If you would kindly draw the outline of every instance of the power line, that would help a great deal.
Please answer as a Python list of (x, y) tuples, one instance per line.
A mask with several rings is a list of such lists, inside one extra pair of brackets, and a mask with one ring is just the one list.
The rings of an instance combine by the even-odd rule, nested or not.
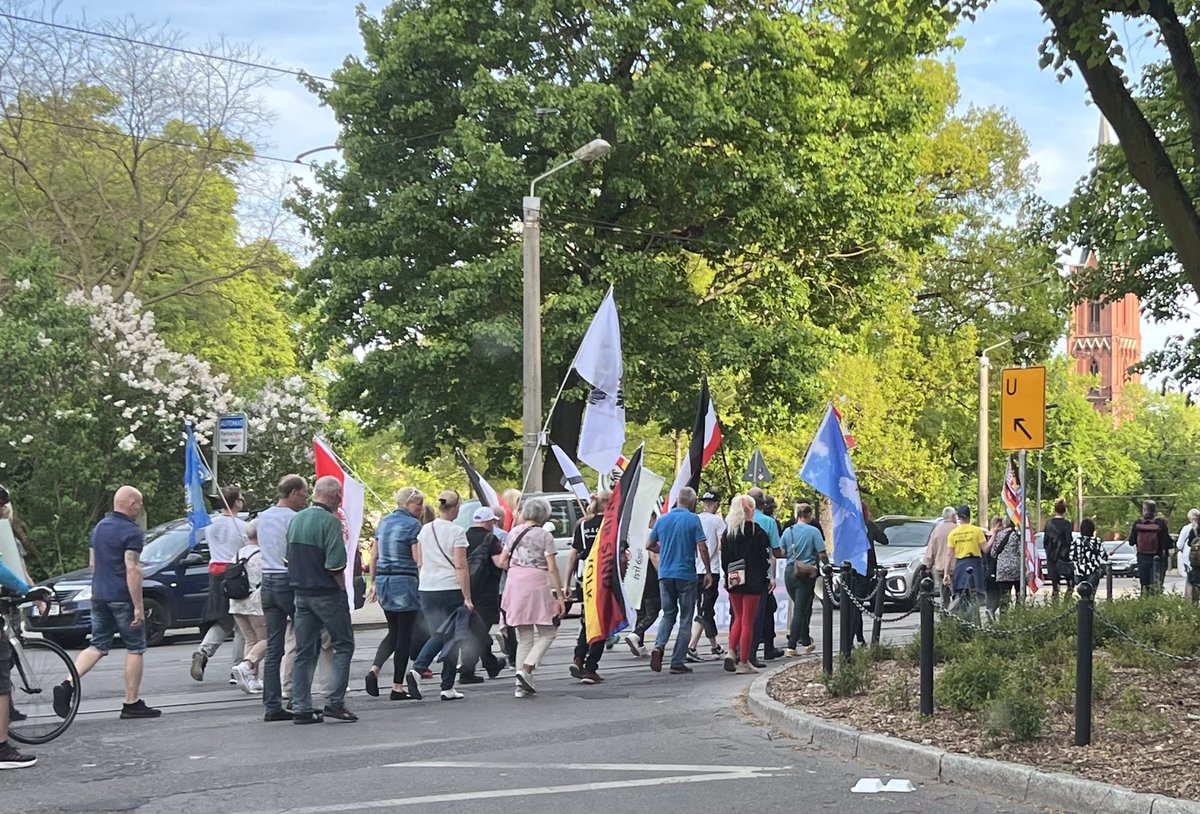
[(0, 12), (0, 17), (16, 22), (38, 25), (92, 37), (118, 41), (231, 64), (289, 75), (304, 79), (312, 79), (324, 82), (339, 82), (347, 86), (364, 87), (363, 85), (314, 74), (301, 70), (289, 69), (262, 63), (198, 51), (181, 47), (148, 41), (75, 26)]

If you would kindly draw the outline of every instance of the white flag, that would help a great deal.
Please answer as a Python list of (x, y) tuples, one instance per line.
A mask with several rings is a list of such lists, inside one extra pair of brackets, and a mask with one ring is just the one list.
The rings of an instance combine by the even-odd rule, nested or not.
[(610, 287), (581, 343), (575, 358), (574, 366), (580, 375), (594, 387), (605, 392), (614, 394), (620, 389), (623, 372), (619, 319), (613, 296), (613, 289)]
[(583, 339), (574, 362), (575, 369), (592, 387), (583, 419), (578, 449), (579, 459), (598, 471), (605, 472), (611, 470), (620, 456), (625, 440), (625, 411), (622, 384), (623, 369), (619, 320), (611, 286)]
[(578, 468), (568, 455), (559, 446), (551, 444), (551, 448), (563, 473), (562, 483), (563, 487), (574, 493), (578, 499), (585, 503), (590, 500), (590, 493)]

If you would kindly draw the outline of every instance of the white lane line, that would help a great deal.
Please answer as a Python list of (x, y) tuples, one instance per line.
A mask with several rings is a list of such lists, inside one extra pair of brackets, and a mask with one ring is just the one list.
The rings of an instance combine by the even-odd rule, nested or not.
[(713, 766), (669, 764), (568, 763), (492, 762), (435, 761), (413, 761), (398, 763), (386, 764), (382, 768), (451, 768), (510, 769), (551, 769), (589, 771), (656, 772), (680, 772), (717, 774), (748, 773), (768, 771), (783, 771), (791, 767), (731, 766)]
[[(405, 798), (398, 798), (286, 809), (282, 814), (332, 814), (377, 809), (469, 801), (489, 801), (500, 798), (523, 797), (673, 785), (729, 780), (757, 780), (770, 775), (758, 769), (751, 771), (716, 772), (682, 776), (637, 779), (510, 789), (486, 789), (468, 792), (431, 795)], [(530, 764), (522, 764), (521, 768), (532, 768)]]

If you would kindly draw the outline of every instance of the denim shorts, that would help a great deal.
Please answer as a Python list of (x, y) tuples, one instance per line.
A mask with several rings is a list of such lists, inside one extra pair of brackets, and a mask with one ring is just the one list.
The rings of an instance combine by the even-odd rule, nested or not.
[(114, 636), (119, 633), (127, 653), (140, 654), (146, 651), (145, 624), (133, 627), (133, 605), (128, 602), (109, 602), (93, 600), (91, 613), (92, 631), (90, 646), (102, 653), (108, 653), (112, 646)]
[(11, 691), (11, 680), (10, 675), (13, 664), (13, 660), (11, 647), (4, 624), (0, 622), (0, 695), (8, 695)]

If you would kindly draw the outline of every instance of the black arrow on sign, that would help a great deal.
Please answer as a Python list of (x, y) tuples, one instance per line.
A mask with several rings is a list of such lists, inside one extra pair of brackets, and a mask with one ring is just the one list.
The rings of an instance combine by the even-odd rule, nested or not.
[(1014, 431), (1019, 431), (1025, 435), (1028, 440), (1033, 441), (1032, 436), (1024, 426), (1025, 418), (1015, 418), (1013, 422), (1013, 427)]
[(237, 448), (239, 444), (233, 443), (226, 443), (225, 445), (229, 451)]

